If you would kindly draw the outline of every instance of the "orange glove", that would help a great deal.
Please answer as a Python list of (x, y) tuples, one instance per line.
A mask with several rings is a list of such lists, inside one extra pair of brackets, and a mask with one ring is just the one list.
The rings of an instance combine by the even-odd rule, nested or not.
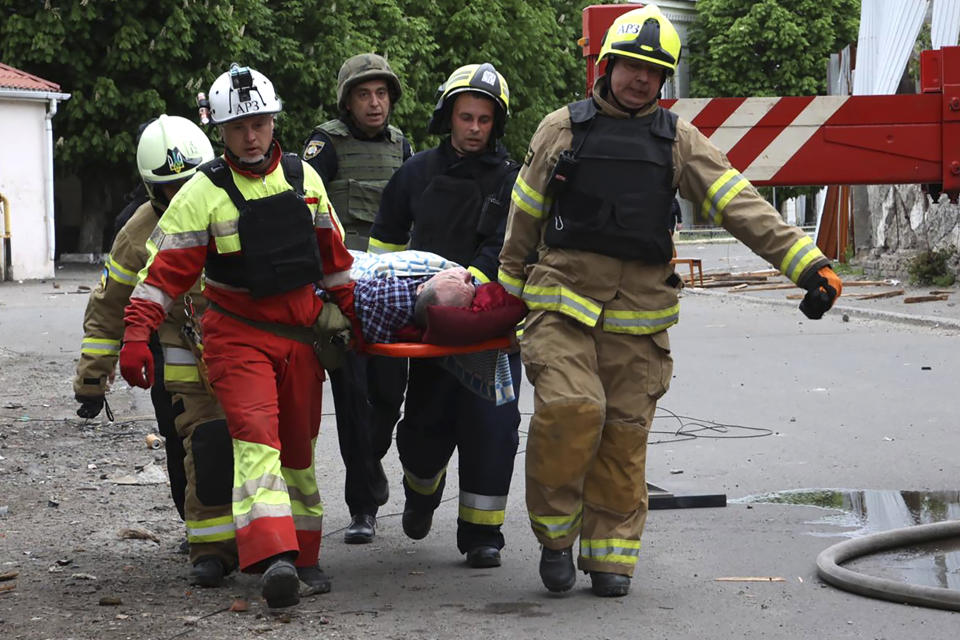
[(836, 298), (840, 296), (842, 291), (842, 282), (838, 275), (828, 265), (819, 269), (815, 275), (807, 279), (804, 285), (808, 292), (800, 304), (799, 308), (809, 319), (820, 319), (832, 306)]
[(132, 386), (144, 388), (150, 388), (154, 381), (154, 360), (146, 341), (129, 341), (124, 343), (119, 355), (119, 363), (122, 377)]

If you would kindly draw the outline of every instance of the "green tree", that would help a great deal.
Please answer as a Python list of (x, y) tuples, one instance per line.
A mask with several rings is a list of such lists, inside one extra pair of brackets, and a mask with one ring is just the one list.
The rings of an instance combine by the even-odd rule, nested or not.
[(698, 15), (690, 31), (689, 52), (692, 97), (739, 96), (791, 96), (824, 94), (826, 81), (826, 65), (831, 55), (856, 39), (859, 22), (860, 0), (700, 0), (697, 4)]
[(410, 135), (417, 148), (425, 148), (439, 141), (425, 134), (438, 86), (454, 68), (466, 63), (490, 61), (505, 75), (511, 88), (511, 116), (504, 141), (514, 156), (521, 157), (538, 122), (546, 113), (583, 95), (584, 64), (577, 43), (585, 0), (505, 0), (495, 3), (472, 3), (459, 0), (370, 0), (358, 4), (325, 0), (100, 0), (0, 0), (0, 61), (58, 83), (73, 97), (62, 106), (55, 122), (57, 141), (55, 161), (58, 175), (75, 175), (82, 181), (84, 224), (77, 247), (68, 250), (95, 251), (101, 248), (105, 225), (120, 207), (122, 195), (138, 181), (134, 163), (137, 126), (162, 112), (196, 119), (195, 97), (234, 61), (257, 68), (272, 78), (285, 107), (277, 122), (277, 136), (285, 150), (298, 152), (313, 126), (337, 115), (336, 76), (343, 59), (371, 50), (386, 56), (402, 81), (404, 92), (392, 119)]

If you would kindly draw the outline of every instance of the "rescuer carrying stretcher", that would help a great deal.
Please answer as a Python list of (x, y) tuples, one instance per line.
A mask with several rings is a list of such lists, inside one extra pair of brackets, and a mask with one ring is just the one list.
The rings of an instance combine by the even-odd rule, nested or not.
[[(549, 591), (562, 592), (575, 586), (573, 544), (579, 539), (578, 567), (590, 574), (593, 592), (599, 596), (625, 596), (638, 561), (648, 502), (645, 472), (647, 440), (658, 399), (668, 390), (673, 367), (667, 330), (679, 320), (678, 294), (682, 283), (672, 267), (671, 204), (676, 193), (699, 206), (700, 216), (726, 229), (808, 292), (799, 308), (808, 318), (819, 319), (841, 293), (842, 283), (811, 239), (801, 229), (787, 224), (715, 146), (693, 126), (657, 104), (659, 92), (680, 61), (681, 45), (676, 29), (654, 4), (618, 16), (606, 33), (598, 60), (608, 65), (593, 87), (593, 96), (546, 115), (534, 136), (514, 187), (499, 272), (499, 283), (526, 302), (530, 310), (520, 342), (523, 364), (536, 392), (526, 451), (526, 500), (532, 529), (542, 545), (539, 575)], [(532, 266), (525, 261), (535, 250), (539, 256)]]
[[(274, 137), (274, 116), (283, 109), (271, 81), (258, 71), (235, 64), (215, 80), (208, 95), (211, 122), (219, 126), (225, 147), (223, 155), (203, 167), (175, 198), (148, 241), (150, 257), (125, 312), (126, 331), (120, 357), (122, 375), (132, 385), (147, 387), (151, 384), (152, 359), (147, 344), (148, 334), (161, 323), (171, 304), (205, 271), (204, 295), (211, 304), (202, 319), (204, 354), (212, 385), (226, 415), (232, 442), (234, 469), (232, 503), (240, 570), (262, 573), (261, 592), (270, 607), (294, 606), (300, 599), (300, 579), (316, 593), (330, 590), (330, 581), (317, 564), (322, 535), (322, 507), (314, 469), (314, 447), (320, 426), (323, 371), (312, 346), (277, 332), (254, 326), (251, 322), (302, 328), (311, 326), (326, 305), (336, 304), (347, 318), (353, 319), (352, 258), (343, 243), (342, 232), (318, 174), (297, 156), (283, 153)], [(318, 284), (327, 292), (328, 302), (314, 294)]]

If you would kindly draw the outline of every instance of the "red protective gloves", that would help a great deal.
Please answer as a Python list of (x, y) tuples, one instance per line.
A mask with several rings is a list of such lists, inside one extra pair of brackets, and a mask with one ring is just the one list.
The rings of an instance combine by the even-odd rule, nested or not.
[(127, 341), (123, 345), (119, 355), (119, 364), (122, 377), (132, 386), (140, 387), (145, 389), (152, 387), (154, 380), (154, 361), (153, 356), (146, 341)]

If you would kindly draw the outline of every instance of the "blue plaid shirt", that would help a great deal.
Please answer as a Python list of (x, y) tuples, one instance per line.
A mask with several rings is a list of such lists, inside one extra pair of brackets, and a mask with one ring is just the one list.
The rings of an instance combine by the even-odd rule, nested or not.
[(354, 293), (354, 308), (359, 318), (365, 340), (369, 343), (396, 343), (395, 332), (403, 327), (413, 324), (417, 286), (429, 279), (430, 275), (424, 276), (388, 277), (370, 278), (356, 281)]

